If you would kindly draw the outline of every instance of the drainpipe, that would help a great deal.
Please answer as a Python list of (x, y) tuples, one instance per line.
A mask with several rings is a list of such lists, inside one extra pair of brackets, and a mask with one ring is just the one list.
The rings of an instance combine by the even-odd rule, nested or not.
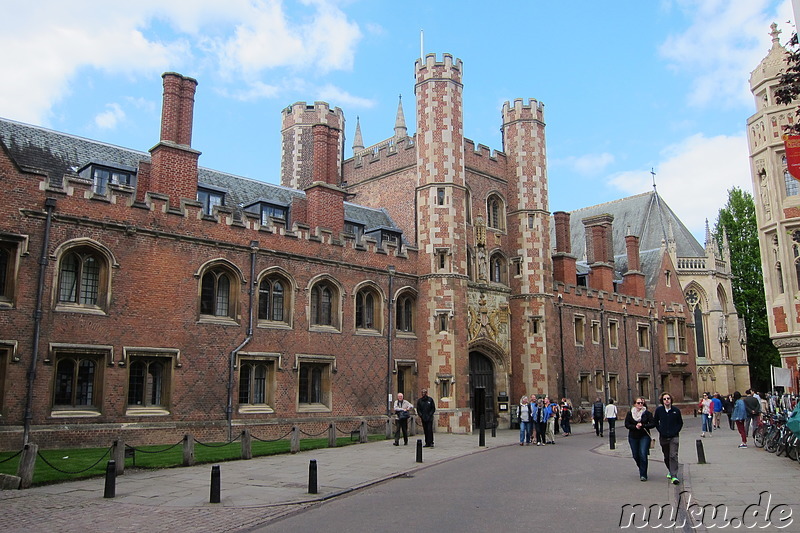
[(655, 353), (657, 345), (655, 331), (655, 324), (652, 310), (651, 308), (648, 312), (650, 326), (651, 348), (651, 361), (653, 372), (653, 401), (658, 402), (658, 393), (656, 369), (656, 355)]
[[(630, 380), (629, 363), (629, 351), (628, 347), (627, 326), (627, 320), (628, 316), (627, 307), (623, 305), (623, 333), (625, 340), (625, 359), (626, 373), (627, 395), (628, 405), (632, 405), (632, 400)], [(638, 328), (637, 330), (637, 336), (638, 334)]]
[(39, 269), (34, 316), (34, 326), (32, 348), (32, 355), (27, 377), (26, 405), (24, 415), (23, 446), (29, 443), (32, 415), (33, 389), (36, 377), (36, 371), (38, 359), (39, 343), (41, 331), (42, 305), (44, 286), (44, 282), (48, 261), (48, 250), (53, 211), (56, 206), (56, 198), (48, 197), (45, 201), (46, 219), (43, 240), (39, 262)]
[(388, 314), (387, 341), (387, 370), (386, 387), (387, 409), (387, 416), (391, 416), (392, 371), (393, 349), (392, 338), (394, 311), (394, 295), (393, 282), (395, 271), (395, 267), (389, 264), (388, 269), (389, 303)]
[(604, 318), (605, 314), (604, 304), (600, 303), (600, 322), (601, 348), (603, 367), (603, 377), (604, 393), (605, 397), (604, 401), (608, 401), (610, 391), (609, 390), (608, 377), (606, 359), (605, 334), (605, 322)]
[(564, 350), (563, 327), (562, 317), (563, 295), (559, 293), (557, 299), (557, 304), (559, 320), (559, 333), (560, 341), (561, 363), (561, 398), (567, 398), (566, 387), (565, 362)]
[(254, 312), (253, 303), (256, 280), (255, 279), (255, 265), (259, 242), (254, 240), (250, 242), (250, 278), (248, 294), (249, 298), (248, 307), (248, 325), (245, 340), (231, 352), (229, 362), (229, 377), (227, 389), (227, 399), (226, 416), (228, 428), (228, 440), (232, 439), (233, 387), (234, 389), (234, 378), (236, 357), (240, 350), (252, 340), (253, 334)]

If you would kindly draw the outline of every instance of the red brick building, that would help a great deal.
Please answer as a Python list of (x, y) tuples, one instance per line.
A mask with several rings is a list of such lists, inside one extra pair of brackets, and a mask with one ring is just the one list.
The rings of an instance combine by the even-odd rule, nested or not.
[(463, 137), (461, 60), (430, 55), (416, 64), (416, 134), (408, 136), (401, 105), (392, 137), (365, 149), (357, 127), (352, 158), (344, 159), (344, 113), (323, 103), (296, 103), (283, 110), (282, 187), (200, 167), (200, 152), (191, 146), (195, 80), (173, 73), (165, 73), (161, 138), (148, 154), (0, 118), (0, 324), (0, 449), (16, 449), (25, 438), (43, 445), (104, 445), (118, 436), (128, 443), (173, 442), (188, 431), (203, 439), (223, 439), (244, 427), (274, 436), (293, 424), (324, 429), (330, 421), (361, 419), (379, 425), (388, 410), (387, 394), (414, 397), (426, 387), (437, 402), (438, 431), (467, 432), (477, 422), (476, 399), (484, 395), (487, 420), (509, 421), (504, 397), (515, 403), (522, 394), (569, 396), (576, 404), (610, 396), (626, 404), (633, 393), (652, 397), (667, 387), (677, 398), (696, 399), (694, 339), (685, 329), (692, 323), (667, 245), (641, 252), (635, 232), (625, 238), (626, 254), (614, 254), (612, 213), (584, 218), (586, 258), (572, 256), (570, 214), (556, 212), (553, 234), (548, 203), (543, 105), (533, 100), (506, 103), (502, 110), (503, 150), (494, 152)]

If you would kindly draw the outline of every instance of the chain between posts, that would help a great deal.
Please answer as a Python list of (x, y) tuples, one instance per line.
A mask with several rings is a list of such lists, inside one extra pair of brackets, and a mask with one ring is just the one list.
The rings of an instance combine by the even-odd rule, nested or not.
[(85, 469), (77, 471), (69, 471), (61, 469), (57, 467), (52, 464), (43, 456), (41, 452), (37, 452), (38, 457), (47, 465), (53, 469), (61, 473), (70, 475), (83, 473), (93, 469), (95, 467), (111, 452), (111, 446), (106, 451), (100, 458), (97, 462)]

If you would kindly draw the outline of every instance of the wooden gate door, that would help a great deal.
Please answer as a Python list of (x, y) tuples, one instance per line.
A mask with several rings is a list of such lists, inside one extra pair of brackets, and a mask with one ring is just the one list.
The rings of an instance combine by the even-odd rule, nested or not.
[(495, 422), (495, 416), (494, 409), (495, 403), (494, 376), (493, 365), (490, 359), (479, 352), (471, 352), (469, 356), (470, 364), (470, 405), (473, 412), (473, 425), (475, 428), (479, 427), (480, 414), (476, 412), (476, 389), (481, 388), (485, 391), (485, 404), (484, 414), (486, 422), (486, 428), (490, 428)]

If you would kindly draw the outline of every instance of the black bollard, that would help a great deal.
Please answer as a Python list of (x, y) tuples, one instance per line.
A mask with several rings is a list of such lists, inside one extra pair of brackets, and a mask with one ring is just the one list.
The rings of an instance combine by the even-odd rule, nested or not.
[(479, 446), (481, 447), (485, 447), (485, 421), (484, 417), (481, 417), (480, 421), (479, 438)]
[(616, 439), (615, 434), (615, 428), (611, 428), (609, 431), (609, 445), (611, 450), (614, 450), (615, 448)]
[(496, 438), (496, 431), (497, 423), (495, 423), (492, 425), (491, 432), (491, 436), (492, 438)]
[(212, 465), (211, 477), (210, 496), (210, 503), (220, 503), (221, 499), (221, 482), (220, 465)]
[(703, 444), (701, 439), (697, 439), (696, 442), (697, 455), (698, 459), (698, 464), (706, 464), (706, 461), (704, 451)]
[(309, 466), (309, 471), (308, 494), (318, 494), (318, 482), (317, 461), (312, 459)]
[(108, 460), (105, 479), (104, 498), (115, 498), (116, 465), (115, 460)]
[(423, 456), (422, 458), (423, 450), (423, 443), (421, 439), (417, 439), (416, 444), (416, 462), (418, 463), (422, 463), (423, 461)]

